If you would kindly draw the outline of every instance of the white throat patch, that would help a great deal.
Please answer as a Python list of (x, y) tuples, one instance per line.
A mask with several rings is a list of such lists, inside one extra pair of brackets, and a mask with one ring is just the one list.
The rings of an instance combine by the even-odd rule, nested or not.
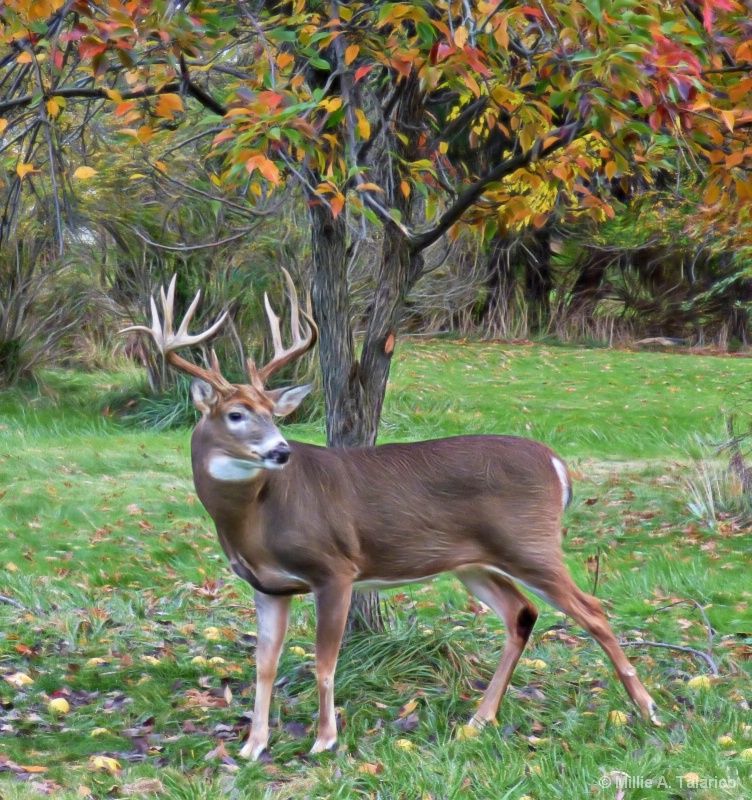
[(208, 469), (210, 475), (217, 480), (228, 482), (238, 482), (249, 481), (255, 477), (262, 469), (261, 465), (257, 462), (253, 462), (221, 455), (218, 455), (211, 458), (209, 462)]

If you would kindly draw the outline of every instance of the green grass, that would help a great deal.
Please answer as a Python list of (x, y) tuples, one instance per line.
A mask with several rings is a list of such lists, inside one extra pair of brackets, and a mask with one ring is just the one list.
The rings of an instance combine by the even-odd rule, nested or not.
[[(0, 794), (5, 800), (50, 794), (63, 798), (122, 796), (187, 798), (536, 798), (617, 797), (617, 788), (598, 785), (617, 770), (634, 776), (625, 798), (735, 798), (752, 796), (752, 763), (740, 755), (752, 745), (750, 526), (718, 506), (711, 522), (689, 509), (693, 459), (723, 437), (722, 411), (749, 397), (748, 360), (554, 347), (423, 342), (405, 344), (395, 362), (381, 439), (408, 440), (471, 432), (512, 433), (540, 438), (568, 460), (576, 477), (575, 500), (565, 519), (567, 560), (576, 581), (590, 592), (597, 564), (599, 595), (618, 636), (707, 649), (707, 629), (694, 604), (670, 604), (691, 599), (701, 604), (715, 631), (712, 651), (721, 675), (705, 690), (690, 687), (688, 678), (709, 674), (706, 662), (688, 653), (646, 646), (627, 650), (644, 681), (659, 702), (666, 727), (655, 730), (639, 721), (599, 647), (553, 609), (540, 606), (542, 614), (524, 657), (545, 663), (519, 665), (495, 726), (473, 739), (458, 738), (497, 662), (505, 634), (493, 613), (483, 613), (451, 578), (390, 592), (386, 601), (394, 628), (389, 634), (352, 639), (342, 653), (335, 689), (342, 720), (339, 752), (308, 759), (317, 702), (312, 660), (313, 612), (310, 598), (297, 598), (275, 693), (270, 761), (253, 765), (235, 761), (253, 699), (255, 617), (250, 589), (231, 575), (191, 484), (187, 430), (159, 432), (127, 428), (103, 413), (108, 397), (139, 381), (137, 374), (49, 373), (42, 393), (11, 392), (0, 395), (0, 593), (25, 608), (0, 602), (0, 675), (27, 674), (34, 682), (19, 688), (0, 678)], [(289, 437), (320, 442), (324, 432), (314, 423), (284, 428)], [(93, 756), (112, 756), (120, 766), (112, 772), (91, 769)], [(55, 716), (48, 701), (66, 697), (71, 713)], [(612, 709), (629, 715), (623, 727), (608, 721)], [(692, 772), (706, 783), (690, 789), (681, 778)], [(22, 773), (9, 764), (47, 769)]]

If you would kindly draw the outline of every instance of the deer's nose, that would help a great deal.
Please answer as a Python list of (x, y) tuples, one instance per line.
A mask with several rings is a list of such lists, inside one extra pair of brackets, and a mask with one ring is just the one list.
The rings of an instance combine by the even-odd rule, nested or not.
[(283, 465), (287, 463), (290, 457), (290, 447), (286, 444), (279, 444), (273, 449), (267, 452), (264, 459), (266, 460), (279, 465)]

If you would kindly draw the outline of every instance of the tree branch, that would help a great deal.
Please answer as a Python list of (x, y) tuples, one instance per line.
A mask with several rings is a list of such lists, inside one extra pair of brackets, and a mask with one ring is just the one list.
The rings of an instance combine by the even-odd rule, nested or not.
[(488, 185), (537, 160), (547, 156), (569, 143), (581, 133), (585, 126), (585, 122), (575, 122), (564, 126), (548, 134), (545, 139), (555, 137), (553, 141), (545, 147), (540, 139), (527, 152), (514, 155), (487, 172), (458, 197), (454, 204), (447, 209), (433, 228), (411, 238), (410, 244), (413, 252), (419, 252), (434, 243), (456, 223), (462, 216), (481, 196)]

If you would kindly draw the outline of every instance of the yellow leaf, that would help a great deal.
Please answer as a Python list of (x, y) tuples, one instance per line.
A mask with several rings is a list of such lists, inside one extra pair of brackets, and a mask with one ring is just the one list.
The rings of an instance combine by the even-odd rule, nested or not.
[(336, 97), (321, 102), (320, 106), (328, 113), (332, 113), (337, 110), (342, 106), (342, 99)]
[(47, 101), (45, 105), (48, 113), (50, 117), (55, 118), (59, 115), (60, 111), (60, 107), (54, 98)]
[(153, 666), (157, 666), (161, 663), (160, 659), (147, 655), (143, 655), (141, 658), (142, 661)]
[(609, 180), (613, 180), (614, 177), (617, 171), (617, 164), (613, 161), (609, 161), (605, 166), (605, 172), (606, 176)]
[(717, 739), (717, 743), (722, 747), (732, 747), (735, 743), (734, 739), (730, 736), (722, 736)]
[(702, 690), (706, 690), (711, 687), (711, 683), (710, 679), (706, 676), (702, 675), (703, 676), (697, 676), (691, 679), (687, 683), (688, 687)]
[(164, 94), (160, 96), (155, 108), (155, 113), (160, 117), (172, 120), (176, 112), (182, 112), (184, 109), (182, 98), (176, 94)]
[(348, 66), (354, 61), (358, 54), (360, 49), (357, 44), (353, 44), (346, 48), (345, 55), (345, 64)]
[(122, 96), (118, 91), (111, 89), (105, 89), (105, 93), (110, 100), (117, 103), (123, 103)]
[(609, 711), (608, 718), (612, 725), (619, 727), (626, 725), (627, 721), (627, 716), (624, 712), (616, 710)]
[(197, 656), (192, 659), (190, 663), (195, 665), (204, 666), (202, 665), (207, 665), (208, 663), (207, 659), (201, 656)]
[(683, 782), (689, 785), (696, 785), (700, 783), (701, 778), (699, 774), (694, 772), (690, 772), (682, 776)]
[(523, 666), (527, 666), (533, 669), (540, 670), (544, 670), (547, 668), (547, 664), (544, 660), (540, 659), (534, 659), (522, 658), (519, 663)]
[(415, 744), (409, 740), (402, 738), (395, 741), (395, 746), (401, 749), (408, 750), (415, 748)]
[[(15, 563), (11, 561), (6, 564), (6, 570), (14, 573), (19, 571), (18, 567)], [(23, 177), (23, 175), (20, 176)]]
[(448, 147), (448, 142), (442, 140), (439, 144), (439, 150), (442, 155), (445, 155), (448, 151), (449, 145)]
[(74, 171), (73, 176), (74, 178), (82, 180), (86, 180), (98, 174), (96, 170), (91, 167), (87, 166), (81, 166)]
[(734, 128), (735, 120), (734, 112), (730, 110), (723, 110), (719, 112), (726, 126), (729, 130), (733, 132)]
[(28, 675), (22, 672), (18, 672), (10, 675), (3, 676), (6, 681), (16, 688), (20, 689), (34, 683), (33, 679)]
[(208, 663), (216, 665), (221, 664), (226, 664), (225, 659), (224, 659), (220, 657), (216, 656), (211, 658), (210, 658)]
[(8, 122), (5, 118), (0, 118), (0, 134), (1, 134), (5, 131), (8, 126)]
[(102, 735), (105, 735), (110, 733), (109, 729), (103, 727), (99, 727), (91, 730), (90, 736), (94, 737)]
[(417, 700), (413, 699), (406, 704), (400, 711), (398, 715), (399, 718), (403, 718), (407, 716), (413, 712), (417, 708), (418, 704)]
[(748, 760), (752, 760), (752, 748), (748, 748), (743, 750), (739, 753), (739, 756), (743, 759)]
[(28, 174), (38, 172), (31, 163), (22, 163), (24, 164), (19, 164), (16, 168), (17, 175), (22, 179)]
[(208, 627), (203, 630), (204, 637), (210, 640), (217, 640), (221, 638), (219, 630), (215, 627)]
[(461, 49), (466, 45), (469, 37), (469, 33), (467, 27), (463, 26), (458, 27), (455, 32), (454, 37), (454, 41), (457, 47)]
[(306, 651), (301, 647), (297, 646), (291, 646), (290, 648), (289, 646), (289, 651), (294, 654), (300, 656), (304, 656), (306, 655)]
[(358, 132), (361, 139), (366, 140), (370, 137), (371, 131), (371, 127), (362, 109), (356, 109), (357, 127)]
[(479, 729), (475, 725), (469, 724), (465, 724), (460, 727), (457, 732), (457, 740), (465, 740), (479, 737), (480, 732)]
[(121, 768), (120, 763), (114, 758), (103, 756), (92, 756), (88, 763), (88, 769), (95, 771), (105, 771), (115, 776)]
[(68, 702), (65, 698), (55, 698), (50, 701), (48, 705), (49, 709), (53, 712), (62, 714), (66, 714), (70, 712), (70, 706)]
[(90, 658), (85, 664), (86, 667), (90, 667), (97, 666), (107, 663), (106, 659), (98, 657)]

